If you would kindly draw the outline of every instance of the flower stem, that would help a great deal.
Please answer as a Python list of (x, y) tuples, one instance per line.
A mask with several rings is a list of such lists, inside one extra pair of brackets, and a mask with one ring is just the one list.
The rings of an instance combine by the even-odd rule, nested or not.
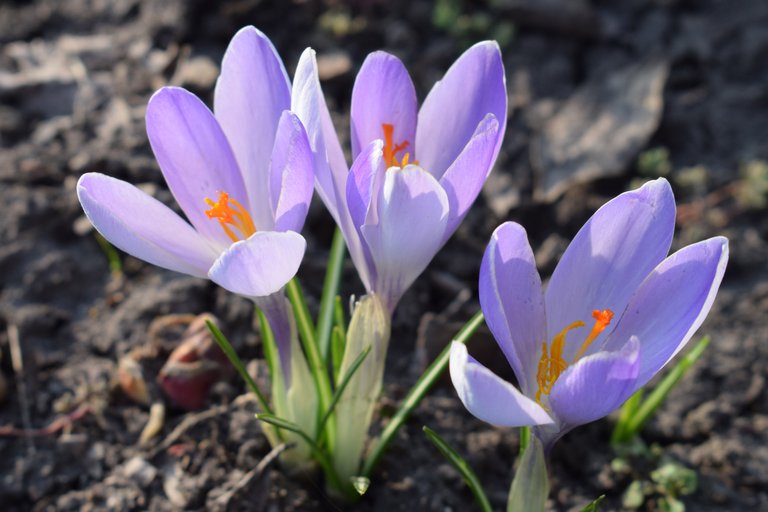
[[(384, 451), (407, 419), (436, 381), (448, 365), (450, 354), (450, 341), (441, 353), (421, 376), (409, 392), (397, 412), (386, 426), (365, 462), (362, 474), (369, 478), (382, 456)], [(462, 328), (452, 340), (461, 343), (466, 343), (467, 341), (482, 323), (484, 319), (482, 312), (478, 311)]]

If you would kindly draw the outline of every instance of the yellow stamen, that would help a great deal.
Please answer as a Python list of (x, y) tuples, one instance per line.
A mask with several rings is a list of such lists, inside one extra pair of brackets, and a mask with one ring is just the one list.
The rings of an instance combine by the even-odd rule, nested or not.
[(538, 389), (535, 397), (536, 401), (540, 403), (541, 394), (549, 394), (552, 387), (561, 374), (568, 366), (566, 362), (562, 357), (562, 352), (565, 345), (565, 339), (566, 335), (570, 330), (584, 326), (584, 322), (578, 321), (572, 323), (555, 336), (552, 343), (549, 357), (547, 354), (547, 347), (546, 343), (542, 343), (542, 355), (539, 362), (536, 380), (538, 385)]
[[(234, 242), (245, 239), (249, 237), (256, 232), (256, 227), (250, 215), (247, 211), (238, 201), (231, 197), (225, 192), (218, 192), (220, 198), (215, 202), (208, 198), (205, 198), (205, 203), (212, 207), (204, 212), (211, 219), (217, 219), (223, 229), (230, 239)], [(234, 233), (233, 228), (240, 233)]]
[(411, 144), (407, 140), (395, 145), (393, 138), (394, 132), (394, 125), (385, 123), (382, 126), (384, 134), (384, 142), (383, 155), (387, 168), (396, 166), (397, 167), (404, 167), (407, 165), (411, 155), (407, 152), (403, 157), (402, 165), (395, 154), (399, 153), (406, 149)]
[[(549, 395), (556, 381), (569, 365), (562, 357), (566, 336), (569, 331), (587, 325), (581, 321), (576, 321), (569, 325), (554, 337), (548, 354), (546, 341), (542, 343), (542, 354), (538, 366), (536, 380), (538, 388), (534, 398), (541, 405), (541, 394)], [(592, 316), (596, 321), (590, 333), (584, 341), (571, 364), (576, 363), (584, 354), (591, 344), (610, 323), (614, 315), (610, 309), (592, 311)]]

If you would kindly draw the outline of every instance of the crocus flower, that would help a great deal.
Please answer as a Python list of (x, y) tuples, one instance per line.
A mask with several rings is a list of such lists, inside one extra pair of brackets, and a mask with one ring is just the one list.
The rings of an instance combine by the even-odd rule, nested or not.
[(366, 59), (355, 81), (351, 107), (351, 135), (354, 163), (349, 171), (329, 116), (317, 76), (317, 67), (311, 49), (302, 55), (294, 80), (293, 109), (305, 124), (316, 156), (318, 193), (343, 232), (350, 254), (367, 291), (381, 296), (391, 312), (405, 291), (456, 229), (479, 193), (498, 154), (506, 125), (507, 105), (504, 71), (499, 48), (495, 42), (486, 41), (475, 45), (464, 53), (433, 88), (419, 111), (414, 86), (402, 62), (386, 52), (375, 52)]
[(646, 383), (683, 348), (707, 316), (722, 279), (728, 258), (728, 240), (718, 236), (686, 247), (667, 257), (676, 223), (674, 198), (669, 183), (661, 178), (615, 198), (600, 208), (577, 234), (555, 270), (544, 293), (524, 228), (514, 222), (503, 223), (493, 234), (482, 261), (479, 284), (481, 306), (488, 325), (517, 377), (520, 391), (469, 356), (465, 346), (454, 342), (451, 350), (449, 374), (464, 406), (478, 418), (499, 426), (537, 425), (534, 430), (547, 451), (566, 431), (609, 414)]
[[(238, 31), (225, 52), (214, 98), (214, 115), (199, 98), (182, 88), (164, 87), (153, 95), (147, 107), (146, 124), (149, 140), (168, 186), (187, 219), (129, 183), (99, 173), (86, 173), (78, 181), (77, 194), (88, 218), (105, 238), (122, 250), (155, 265), (198, 277), (207, 277), (228, 290), (253, 298), (275, 311), (283, 307), (281, 289), (296, 274), (307, 244), (299, 232), (303, 225), (313, 189), (313, 160), (305, 130), (297, 116), (290, 111), (290, 85), (283, 65), (269, 39), (251, 26)], [(277, 337), (288, 378), (290, 370), (287, 336)]]

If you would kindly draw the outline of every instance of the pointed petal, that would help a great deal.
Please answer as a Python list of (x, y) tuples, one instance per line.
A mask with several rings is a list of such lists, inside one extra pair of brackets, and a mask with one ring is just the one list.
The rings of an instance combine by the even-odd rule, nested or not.
[(120, 249), (138, 258), (160, 267), (206, 279), (208, 270), (219, 255), (198, 232), (168, 207), (130, 184), (98, 173), (86, 173), (78, 181), (77, 194), (84, 211), (97, 230), (111, 243)]
[(362, 228), (365, 224), (378, 224), (378, 202), (386, 171), (382, 151), (382, 142), (378, 139), (365, 147), (355, 160), (350, 170), (346, 188), (346, 196), (352, 223), (356, 231), (352, 235), (345, 234), (345, 239), (354, 241), (354, 244), (348, 244), (350, 255), (359, 273), (367, 275), (371, 283), (375, 281), (375, 267), (367, 244), (361, 243), (363, 239)]
[(482, 420), (497, 426), (519, 427), (523, 426), (549, 424), (554, 422), (541, 406), (524, 395), (513, 386), (499, 377), (468, 355), (466, 346), (457, 342), (452, 342), (450, 356), (450, 377), (461, 401), (470, 413)]
[(622, 343), (631, 336), (639, 339), (641, 346), (640, 374), (636, 388), (643, 386), (682, 349), (705, 319), (713, 303), (724, 274), (728, 258), (728, 241), (723, 237), (715, 237), (686, 247), (667, 258), (650, 274), (638, 289), (615, 329), (606, 342), (606, 349), (610, 350)]
[(366, 146), (361, 154), (355, 160), (351, 169), (346, 188), (347, 201), (352, 221), (356, 227), (361, 227), (364, 223), (374, 224), (378, 222), (378, 196), (386, 175), (386, 170), (382, 152), (383, 144), (381, 140), (375, 140)]
[(596, 420), (605, 416), (617, 408), (635, 391), (640, 365), (640, 353), (638, 340), (634, 337), (619, 351), (613, 352), (601, 351), (581, 359), (565, 371), (555, 383), (549, 396), (550, 407), (559, 421), (565, 425), (564, 429)]
[[(666, 180), (660, 179), (647, 183), (638, 189), (620, 195), (602, 206), (582, 228), (568, 247), (553, 274), (545, 294), (549, 339), (577, 319), (591, 325), (592, 310), (610, 309), (617, 315), (624, 311), (631, 296), (643, 280), (668, 253), (674, 231), (675, 213), (674, 199), (670, 185)], [(573, 359), (580, 343), (567, 343), (562, 357), (569, 361)], [(594, 352), (607, 336), (611, 327), (593, 342), (587, 354)]]
[(290, 107), (290, 84), (282, 62), (270, 40), (261, 32), (251, 25), (239, 30), (230, 42), (222, 61), (221, 74), (216, 84), (214, 99), (214, 113), (229, 142), (241, 170), (247, 191), (251, 214), (259, 229), (272, 229), (265, 224), (273, 218), (269, 207), (267, 186), (270, 158), (281, 113)]
[(315, 163), (315, 181), (318, 194), (344, 235), (347, 246), (355, 262), (360, 278), (368, 292), (373, 289), (373, 277), (361, 263), (364, 252), (361, 240), (351, 218), (346, 201), (346, 184), (349, 172), (343, 152), (331, 120), (319, 81), (314, 49), (307, 48), (302, 54), (295, 74), (292, 95), (292, 111), (296, 113), (306, 128)]
[(417, 157), (421, 165), (439, 179), (467, 144), (479, 124), (488, 113), (492, 113), (499, 122), (498, 138), (491, 161), (495, 161), (505, 132), (507, 117), (507, 99), (504, 70), (499, 45), (491, 40), (474, 44), (450, 68), (442, 80), (437, 82), (426, 98), (418, 116), (418, 127), (416, 137)]
[(248, 297), (262, 297), (275, 293), (284, 287), (295, 275), (298, 270), (306, 248), (306, 240), (300, 235), (293, 232), (257, 232), (246, 240), (235, 243), (217, 259), (209, 273), (210, 279), (229, 291)]
[(316, 168), (316, 181), (318, 193), (335, 220), (340, 224), (340, 212), (346, 210), (344, 191), (348, 169), (343, 152), (331, 120), (319, 81), (314, 49), (307, 48), (301, 55), (294, 78), (291, 109), (299, 118), (305, 127), (314, 156)]
[(446, 240), (451, 236), (462, 220), (480, 192), (491, 169), (499, 130), (498, 122), (493, 114), (489, 113), (480, 123), (471, 139), (461, 153), (439, 180), (448, 195), (450, 206), (450, 214), (445, 236)]
[(513, 222), (507, 222), (495, 229), (483, 258), (480, 271), (479, 287), (480, 303), (486, 322), (514, 371), (523, 392), (530, 396), (534, 384), (537, 365), (537, 355), (541, 345), (546, 339), (546, 322), (541, 281), (537, 271), (534, 256), (523, 227)]
[(441, 246), (448, 213), (448, 200), (445, 192), (429, 173), (415, 165), (409, 165), (402, 169), (392, 167), (387, 171), (378, 202), (378, 224), (363, 226), (362, 231), (376, 266), (376, 281), (375, 292), (380, 295), (392, 311), (404, 292), (421, 273)]
[(224, 248), (230, 245), (231, 241), (218, 223), (205, 215), (206, 205), (205, 198), (216, 200), (220, 191), (226, 192), (244, 206), (249, 205), (242, 177), (228, 142), (212, 113), (196, 96), (181, 88), (165, 87), (156, 92), (149, 101), (146, 114), (146, 123), (149, 140), (166, 181), (176, 200), (194, 227), (209, 240), (216, 241)]
[(284, 111), (280, 120), (271, 159), (270, 185), (271, 195), (267, 200), (274, 205), (274, 230), (279, 231), (291, 231), (300, 232), (304, 224), (314, 188), (314, 176), (313, 157), (307, 136), (303, 126), (297, 116), (289, 111)]
[(394, 127), (393, 136), (394, 145), (407, 141), (409, 145), (403, 153), (415, 154), (415, 140), (417, 113), (417, 99), (414, 86), (404, 64), (396, 57), (381, 50), (368, 55), (357, 75), (353, 88), (351, 104), (351, 139), (353, 160), (371, 141), (384, 138), (383, 124), (390, 124)]

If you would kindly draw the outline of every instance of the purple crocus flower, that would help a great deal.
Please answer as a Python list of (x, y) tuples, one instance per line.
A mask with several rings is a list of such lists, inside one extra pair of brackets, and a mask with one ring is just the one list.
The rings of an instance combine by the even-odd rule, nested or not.
[(544, 293), (525, 230), (516, 223), (506, 222), (495, 230), (482, 261), (479, 285), (481, 306), (487, 323), (517, 377), (520, 390), (501, 379), (468, 355), (465, 345), (454, 343), (451, 350), (450, 369), (452, 381), (463, 404), (475, 417), (499, 426), (537, 426), (534, 430), (547, 451), (566, 431), (609, 414), (660, 371), (685, 345), (708, 315), (724, 273), (728, 257), (728, 239), (716, 237), (688, 246), (667, 257), (675, 225), (675, 205), (671, 187), (665, 179), (659, 179), (621, 195), (602, 206), (582, 228), (563, 255)]
[(349, 171), (319, 85), (314, 55), (309, 49), (301, 58), (294, 83), (293, 108), (305, 124), (316, 156), (318, 193), (343, 232), (351, 257), (368, 292), (381, 295), (391, 313), (403, 294), (455, 230), (478, 195), (498, 154), (506, 125), (507, 105), (504, 71), (498, 44), (486, 40), (471, 47), (452, 65), (443, 79), (434, 86), (419, 111), (415, 89), (406, 69), (399, 59), (384, 52), (376, 52), (368, 56), (356, 78), (352, 96), (351, 117), (353, 164)]
[(296, 115), (290, 112), (291, 90), (284, 66), (268, 38), (252, 26), (239, 30), (226, 50), (215, 92), (213, 114), (200, 99), (182, 88), (164, 87), (153, 95), (147, 107), (146, 123), (149, 140), (166, 182), (187, 220), (130, 183), (97, 173), (87, 173), (79, 179), (77, 190), (83, 209), (97, 230), (119, 249), (158, 266), (202, 278), (207, 277), (228, 290), (252, 298), (268, 314), (278, 342), (286, 380), (290, 382), (290, 330), (282, 288), (296, 274), (307, 244), (298, 232), (302, 229), (313, 190), (313, 159), (305, 129)]

